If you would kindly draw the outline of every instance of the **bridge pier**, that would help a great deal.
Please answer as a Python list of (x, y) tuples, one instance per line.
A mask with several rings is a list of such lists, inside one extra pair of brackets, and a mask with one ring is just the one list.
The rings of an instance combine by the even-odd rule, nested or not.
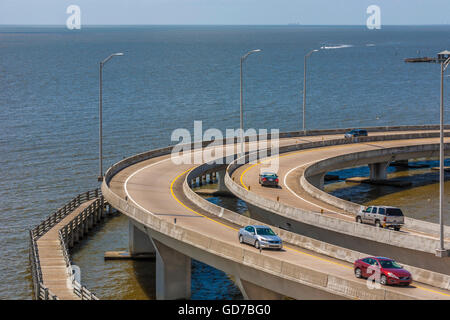
[(144, 254), (155, 253), (155, 248), (151, 240), (147, 234), (139, 229), (139, 228), (135, 226), (131, 220), (129, 220), (129, 251), (131, 256), (135, 255)]
[(74, 231), (73, 232), (75, 236), (74, 238), (74, 242), (77, 243), (79, 242), (82, 237), (80, 234), (80, 230), (81, 230), (80, 226), (76, 226)]
[(308, 177), (309, 182), (314, 186), (319, 189), (322, 190), (324, 190), (324, 181), (325, 173), (319, 173), (319, 174)]
[(156, 296), (157, 300), (165, 300), (190, 299), (191, 295), (191, 258), (175, 250), (152, 238), (152, 241), (156, 250)]
[(222, 170), (217, 172), (216, 175), (218, 175), (218, 190), (219, 192), (228, 193), (230, 192), (226, 186), (225, 183), (225, 178), (226, 170), (224, 169)]
[(370, 180), (386, 180), (387, 178), (387, 169), (390, 163), (391, 162), (382, 162), (378, 163), (373, 163), (369, 164), (370, 172)]
[(93, 214), (89, 216), (88, 219), (88, 229), (91, 230), (94, 226), (95, 222), (94, 220), (94, 216)]

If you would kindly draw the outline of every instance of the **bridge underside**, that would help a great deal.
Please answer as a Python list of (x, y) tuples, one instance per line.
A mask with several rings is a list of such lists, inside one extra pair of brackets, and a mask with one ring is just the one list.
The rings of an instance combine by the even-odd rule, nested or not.
[[(307, 180), (315, 187), (321, 190), (324, 190), (324, 178), (327, 172), (349, 168), (351, 168), (368, 165), (370, 172), (370, 180), (373, 181), (387, 180), (387, 169), (391, 163), (402, 164), (406, 167), (409, 160), (423, 158), (439, 158), (439, 151), (437, 147), (436, 150), (418, 151), (409, 152), (396, 154), (394, 151), (392, 154), (386, 154), (381, 156), (371, 157), (357, 157), (343, 161), (341, 159), (335, 163), (328, 161), (326, 170), (315, 173), (307, 177)], [(446, 150), (445, 155), (450, 156), (450, 150)]]

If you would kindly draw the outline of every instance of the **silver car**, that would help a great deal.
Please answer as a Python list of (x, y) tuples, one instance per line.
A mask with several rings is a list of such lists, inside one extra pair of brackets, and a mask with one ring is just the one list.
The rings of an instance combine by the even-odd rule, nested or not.
[(240, 243), (247, 243), (254, 246), (258, 249), (267, 248), (273, 248), (281, 250), (283, 246), (281, 238), (275, 234), (270, 227), (259, 225), (250, 225), (240, 229), (238, 235)]

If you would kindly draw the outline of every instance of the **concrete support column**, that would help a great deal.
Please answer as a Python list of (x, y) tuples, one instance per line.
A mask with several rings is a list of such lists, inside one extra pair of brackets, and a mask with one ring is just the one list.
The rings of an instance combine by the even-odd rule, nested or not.
[(225, 184), (225, 176), (226, 172), (224, 168), (223, 170), (217, 172), (218, 178), (218, 191), (223, 192), (229, 192), (229, 191)]
[(147, 253), (154, 253), (155, 251), (154, 245), (149, 237), (146, 233), (142, 231), (133, 224), (131, 220), (129, 222), (129, 249), (130, 255), (137, 255)]
[(74, 235), (73, 230), (69, 235), (69, 246), (71, 249), (74, 245)]
[(75, 243), (79, 242), (80, 238), (80, 227), (78, 226), (71, 232), (73, 232), (74, 240)]
[(191, 298), (191, 258), (173, 249), (154, 239), (151, 239), (156, 249), (156, 296), (157, 300), (164, 300), (187, 299)]
[(239, 277), (235, 277), (236, 283), (240, 290), (245, 300), (279, 300), (283, 299), (283, 295), (252, 283), (241, 279)]
[(89, 225), (88, 224), (89, 229), (92, 229), (94, 226), (94, 214), (96, 213), (91, 214), (88, 218), (88, 223)]
[(370, 179), (373, 180), (386, 180), (387, 178), (387, 169), (390, 163), (391, 162), (381, 162), (379, 163), (375, 163), (369, 164), (370, 172)]
[(311, 176), (308, 177), (308, 181), (314, 186), (319, 189), (322, 190), (324, 189), (324, 181), (325, 173), (319, 173), (319, 174)]
[(102, 220), (105, 216), (106, 210), (108, 205), (107, 205), (103, 207), (102, 205), (101, 210), (100, 217)]

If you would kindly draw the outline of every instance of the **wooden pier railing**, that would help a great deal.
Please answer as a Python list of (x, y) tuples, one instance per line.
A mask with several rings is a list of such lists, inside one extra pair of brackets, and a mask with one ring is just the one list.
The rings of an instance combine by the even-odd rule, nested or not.
[(50, 242), (50, 248), (54, 248), (57, 253), (60, 248), (62, 252), (62, 256), (67, 272), (67, 277), (73, 289), (72, 298), (77, 298), (83, 300), (98, 300), (98, 298), (84, 286), (75, 280), (68, 248), (73, 246), (77, 242), (96, 224), (106, 215), (105, 207), (108, 206), (104, 200), (99, 189), (91, 190), (80, 194), (65, 205), (49, 216), (33, 229), (29, 230), (30, 240), (30, 252), (29, 250), (34, 293), (34, 299), (39, 300), (56, 300), (61, 299), (58, 294), (56, 289), (52, 292), (46, 284), (43, 275), (40, 258), (38, 241), (46, 243)]

